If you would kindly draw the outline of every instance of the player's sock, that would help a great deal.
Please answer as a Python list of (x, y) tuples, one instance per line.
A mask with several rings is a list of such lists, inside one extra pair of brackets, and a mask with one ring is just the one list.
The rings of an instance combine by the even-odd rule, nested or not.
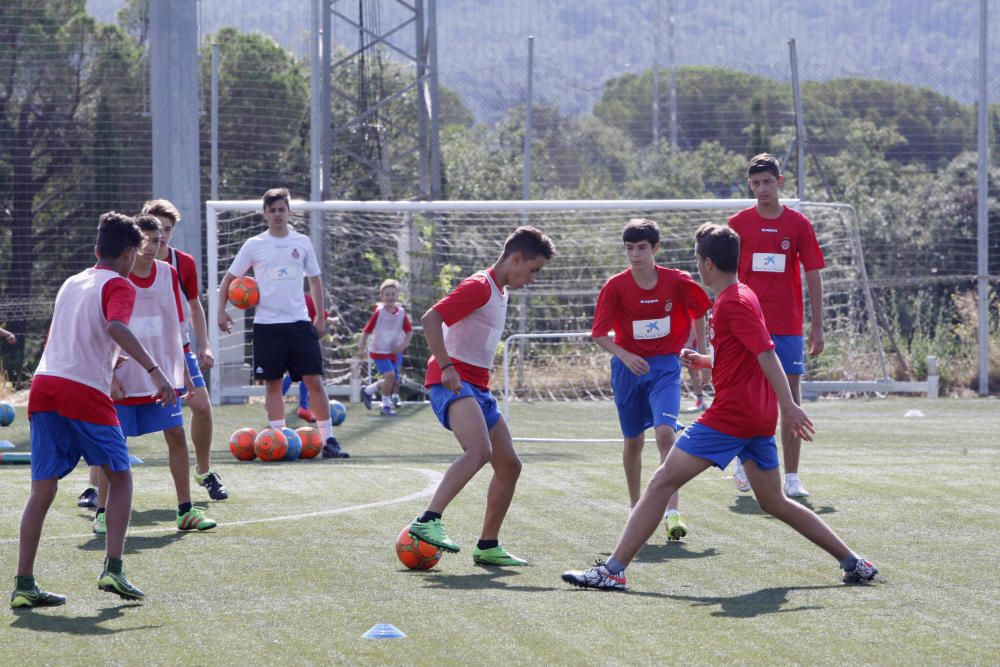
[(626, 565), (612, 557), (610, 557), (604, 565), (607, 570), (611, 573), (615, 575), (619, 575), (624, 572)]
[(425, 523), (432, 520), (436, 519), (440, 519), (442, 515), (438, 513), (427, 510), (417, 519), (418, 523)]
[(279, 419), (281, 420), (268, 421), (270, 428), (275, 429), (285, 428), (286, 424), (285, 419)]
[(797, 473), (786, 473), (785, 476), (785, 481), (795, 481), (799, 480), (799, 477)]
[(192, 502), (187, 502), (178, 504), (178, 515), (182, 516), (191, 510), (192, 506)]
[(98, 507), (95, 514), (101, 514), (106, 512), (106, 508), (104, 507)]
[(29, 591), (34, 589), (37, 584), (33, 575), (17, 575), (15, 578), (15, 589), (23, 591)]
[(123, 563), (122, 559), (118, 558), (106, 557), (106, 563), (105, 568), (109, 573), (116, 574), (122, 574), (123, 570)]
[(332, 420), (328, 418), (325, 420), (317, 420), (316, 425), (320, 435), (321, 441), (325, 443), (327, 439), (333, 436)]
[(382, 398), (382, 402), (383, 408), (387, 408), (385, 407), (391, 408), (391, 395), (383, 395)]
[(680, 514), (678, 510), (676, 509), (669, 509), (671, 510), (667, 510), (664, 516), (667, 517), (673, 515), (678, 515)]
[(498, 540), (488, 540), (480, 539), (477, 543), (477, 548), (481, 550), (485, 550), (494, 548), (500, 545)]
[(848, 572), (852, 572), (861, 558), (852, 552), (850, 555), (841, 562), (841, 567), (844, 571)]

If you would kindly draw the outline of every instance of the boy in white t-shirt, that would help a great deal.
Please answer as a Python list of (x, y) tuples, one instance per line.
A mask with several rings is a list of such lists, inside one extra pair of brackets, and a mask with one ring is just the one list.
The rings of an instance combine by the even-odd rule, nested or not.
[[(387, 416), (393, 415), (393, 398), (400, 379), (403, 353), (412, 339), (413, 331), (408, 315), (402, 305), (398, 303), (400, 283), (393, 279), (386, 279), (380, 286), (379, 295), (380, 299), (371, 317), (363, 329), (359, 344), (358, 355), (363, 358), (366, 353), (375, 367), (383, 376), (382, 380), (374, 382), (362, 390), (362, 398), (366, 408), (371, 409), (373, 395), (376, 389), (381, 389), (382, 405), (380, 414)], [(367, 345), (370, 335), (372, 344)]]
[(325, 442), (322, 452), (323, 458), (348, 458), (349, 454), (341, 448), (333, 433), (329, 412), (329, 402), (322, 384), (323, 363), (319, 339), (325, 330), (326, 323), (323, 309), (317, 306), (315, 318), (310, 322), (302, 286), (303, 277), (307, 278), (313, 303), (324, 304), (324, 295), (316, 253), (309, 238), (290, 227), (290, 194), (286, 188), (275, 188), (263, 193), (263, 214), (268, 226), (268, 230), (249, 239), (242, 245), (219, 286), (218, 327), (225, 332), (231, 332), (232, 321), (225, 309), (230, 282), (252, 269), (260, 291), (260, 302), (256, 308), (253, 326), (253, 352), (254, 376), (265, 382), (265, 404), (270, 428), (285, 428), (282, 382), (286, 370), (295, 381), (301, 379), (308, 388), (320, 435)]

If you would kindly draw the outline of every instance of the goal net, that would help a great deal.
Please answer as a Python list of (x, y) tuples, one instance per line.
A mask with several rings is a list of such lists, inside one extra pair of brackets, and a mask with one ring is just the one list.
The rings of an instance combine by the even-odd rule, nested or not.
[[(649, 217), (660, 223), (661, 235), (660, 264), (697, 274), (693, 258), (693, 233), (704, 220), (723, 224), (732, 213), (754, 204), (753, 200), (726, 200), (361, 202), (292, 202), (295, 228), (310, 235), (321, 256), (328, 311), (337, 320), (324, 340), (326, 384), (330, 393), (357, 400), (359, 387), (369, 376), (368, 363), (358, 358), (358, 338), (378, 298), (378, 285), (389, 276), (402, 282), (402, 300), (416, 326), (422, 313), (467, 275), (493, 264), (507, 235), (520, 224), (535, 224), (555, 241), (559, 255), (544, 268), (535, 284), (510, 295), (506, 335), (493, 374), (493, 389), (509, 411), (520, 402), (610, 400), (609, 357), (588, 336), (598, 292), (608, 277), (626, 268), (620, 232), (630, 217)], [(806, 380), (852, 382), (886, 378), (884, 356), (874, 322), (856, 223), (850, 207), (792, 201), (784, 202), (811, 217), (828, 266), (823, 272), (826, 351), (816, 361), (809, 360)], [(211, 201), (207, 205), (209, 308), (210, 330), (222, 371), (212, 376), (212, 395), (216, 402), (261, 392), (251, 384), (250, 312), (230, 310), (236, 324), (231, 334), (221, 334), (216, 325), (216, 287), (243, 241), (265, 229), (258, 201)], [(404, 360), (404, 398), (419, 399), (428, 352), (423, 336), (417, 333)], [(615, 424), (608, 431), (616, 438)]]

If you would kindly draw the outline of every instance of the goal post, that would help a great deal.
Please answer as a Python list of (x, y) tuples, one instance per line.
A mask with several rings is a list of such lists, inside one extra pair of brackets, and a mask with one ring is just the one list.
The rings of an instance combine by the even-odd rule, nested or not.
[[(607, 377), (607, 355), (587, 337), (597, 295), (606, 278), (624, 269), (620, 231), (630, 217), (649, 217), (657, 221), (662, 232), (658, 263), (697, 274), (693, 256), (693, 233), (706, 219), (723, 225), (735, 211), (754, 205), (753, 199), (685, 199), (671, 200), (401, 201), (291, 201), (294, 226), (310, 235), (321, 260), (328, 309), (337, 322), (324, 343), (325, 384), (329, 393), (357, 400), (361, 381), (369, 372), (357, 349), (359, 333), (371, 314), (382, 279), (393, 277), (402, 283), (402, 301), (414, 321), (464, 277), (493, 264), (508, 233), (521, 224), (534, 224), (554, 239), (559, 255), (545, 267), (537, 283), (512, 293), (506, 335), (524, 334), (504, 342), (510, 367), (501, 377), (504, 399), (513, 403), (531, 394), (523, 382), (557, 375), (566, 379), (564, 391), (550, 389), (549, 400), (607, 399), (611, 393), (576, 384), (590, 381), (596, 363)], [(824, 318), (827, 348), (822, 356), (809, 361), (804, 391), (893, 391), (869, 290), (855, 212), (850, 206), (782, 200), (811, 218), (828, 264), (824, 272)], [(231, 311), (235, 323), (232, 334), (221, 333), (217, 327), (218, 284), (243, 241), (265, 229), (259, 200), (209, 201), (206, 205), (210, 339), (219, 361), (209, 387), (214, 402), (263, 393), (251, 380), (250, 312)], [(428, 351), (421, 336), (415, 336), (407, 353), (403, 372), (410, 395), (418, 398)], [(560, 366), (560, 355), (570, 355), (572, 364)], [(910, 384), (902, 391), (920, 391)]]

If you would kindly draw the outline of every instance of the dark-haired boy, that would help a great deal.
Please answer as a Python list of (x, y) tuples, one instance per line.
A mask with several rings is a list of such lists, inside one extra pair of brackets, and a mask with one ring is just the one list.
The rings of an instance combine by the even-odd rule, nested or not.
[[(741, 250), (738, 273), (741, 281), (752, 289), (758, 298), (778, 357), (785, 372), (795, 404), (801, 405), (800, 380), (804, 370), (803, 343), (803, 303), (800, 265), (804, 269), (811, 310), (811, 325), (807, 343), (810, 356), (820, 355), (824, 348), (821, 269), (826, 265), (810, 220), (802, 214), (782, 205), (779, 198), (779, 188), (782, 182), (779, 163), (774, 156), (764, 153), (751, 158), (747, 170), (748, 184), (757, 201), (756, 205), (731, 216), (727, 224), (741, 236)], [(798, 476), (801, 445), (801, 437), (783, 427), (781, 433), (783, 462), (785, 471), (784, 492), (791, 497), (809, 497)], [(738, 490), (748, 492), (750, 485), (742, 468), (738, 464), (733, 478)]]
[(39, 589), (32, 574), (45, 517), (57, 492), (58, 480), (74, 469), (82, 456), (89, 464), (102, 466), (109, 482), (106, 559), (97, 587), (127, 599), (140, 600), (145, 595), (127, 579), (122, 566), (122, 555), (131, 510), (132, 480), (128, 451), (110, 396), (114, 364), (122, 349), (154, 381), (156, 400), (165, 405), (177, 399), (172, 384), (128, 326), (136, 299), (135, 287), (125, 278), (131, 270), (143, 235), (130, 217), (111, 211), (100, 216), (95, 253), (98, 259), (97, 265), (67, 279), (57, 294), (46, 345), (31, 383), (28, 409), (31, 429), (31, 492), (20, 521), (18, 567), (10, 605), (14, 608), (62, 605), (67, 598)]
[(843, 579), (847, 584), (873, 580), (878, 571), (874, 565), (854, 553), (813, 511), (783, 495), (774, 434), (780, 404), (782, 425), (808, 441), (812, 439), (813, 425), (804, 411), (795, 404), (753, 291), (738, 281), (739, 237), (731, 228), (705, 223), (696, 232), (695, 256), (702, 281), (716, 296), (709, 327), (712, 357), (684, 349), (680, 360), (685, 367), (711, 368), (716, 395), (712, 405), (680, 436), (634, 509), (610, 559), (587, 570), (564, 572), (561, 579), (578, 587), (623, 591), (626, 585), (625, 568), (655, 530), (669, 497), (693, 478), (713, 465), (723, 469), (735, 457), (742, 461), (761, 509), (787, 524), (838, 560), (844, 572)]
[(511, 554), (499, 543), (499, 530), (511, 503), (521, 468), (508, 428), (489, 389), (489, 375), (505, 324), (509, 289), (518, 289), (533, 283), (537, 274), (556, 253), (552, 240), (535, 227), (518, 227), (506, 240), (502, 253), (491, 268), (468, 277), (424, 314), (422, 323), (431, 354), (425, 380), (434, 412), (443, 426), (454, 434), (464, 453), (450, 465), (425, 511), (410, 524), (409, 531), (412, 536), (450, 552), (458, 552), (461, 547), (447, 536), (441, 523), (442, 513), (471, 479), (489, 462), (494, 469), (489, 487), (481, 536), (473, 552), (473, 562), (486, 565), (524, 565), (528, 562)]
[[(680, 410), (681, 370), (678, 355), (690, 337), (693, 322), (697, 340), (704, 340), (704, 316), (711, 304), (705, 292), (686, 272), (657, 265), (655, 256), (660, 246), (659, 228), (655, 221), (636, 217), (624, 226), (622, 239), (629, 268), (611, 277), (602, 288), (598, 297), (591, 332), (594, 342), (611, 354), (611, 378), (615, 403), (624, 440), (622, 456), (631, 508), (640, 498), (642, 454), (646, 429), (653, 428), (662, 463), (673, 444)], [(665, 520), (668, 539), (679, 540), (687, 534), (687, 527), (678, 511), (678, 499), (676, 495), (669, 500)], [(614, 340), (608, 333), (614, 330)]]
[[(262, 198), (263, 215), (269, 229), (245, 241), (237, 253), (219, 287), (218, 326), (224, 332), (231, 332), (232, 322), (226, 310), (228, 287), (233, 280), (252, 269), (260, 290), (260, 302), (256, 308), (253, 326), (253, 360), (255, 377), (264, 381), (267, 418), (271, 428), (285, 428), (284, 404), (281, 386), (287, 371), (293, 380), (300, 380), (307, 385), (319, 433), (324, 442), (322, 453), (323, 458), (348, 458), (349, 454), (343, 450), (334, 435), (329, 413), (329, 401), (322, 383), (323, 364), (320, 340), (326, 329), (326, 315), (322, 307), (324, 296), (319, 264), (311, 240), (290, 227), (290, 192), (283, 187), (266, 191)], [(310, 322), (302, 286), (303, 276), (307, 279), (316, 314)]]

